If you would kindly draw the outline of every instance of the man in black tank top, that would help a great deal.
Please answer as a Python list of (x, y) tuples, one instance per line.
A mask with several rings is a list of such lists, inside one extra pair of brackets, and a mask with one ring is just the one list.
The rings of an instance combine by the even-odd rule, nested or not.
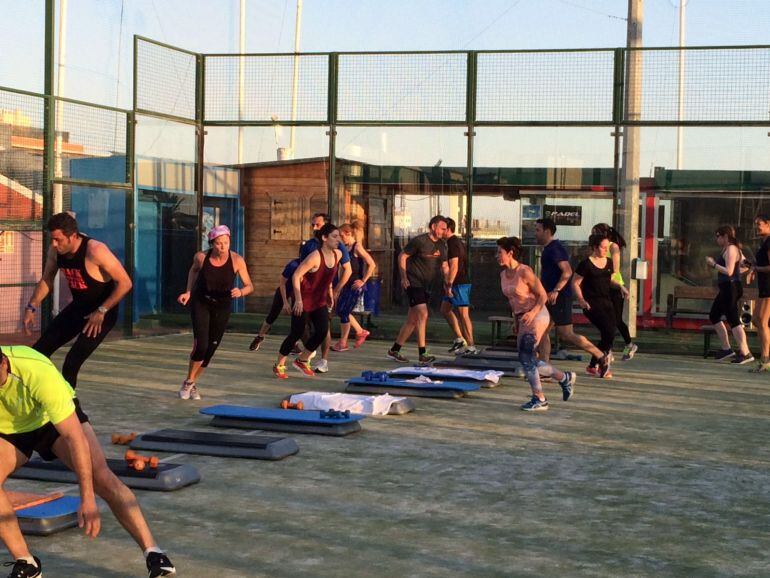
[(132, 283), (127, 273), (119, 261), (106, 245), (79, 233), (76, 219), (68, 213), (59, 213), (48, 219), (47, 228), (51, 235), (51, 242), (42, 276), (25, 308), (23, 323), (26, 333), (30, 334), (35, 321), (36, 313), (42, 302), (52, 290), (56, 273), (60, 271), (66, 280), (72, 294), (72, 301), (52, 321), (33, 348), (49, 357), (64, 344), (77, 337), (66, 357), (62, 369), (62, 374), (74, 389), (77, 385), (77, 377), (80, 368), (114, 326), (118, 316), (118, 304), (131, 289)]

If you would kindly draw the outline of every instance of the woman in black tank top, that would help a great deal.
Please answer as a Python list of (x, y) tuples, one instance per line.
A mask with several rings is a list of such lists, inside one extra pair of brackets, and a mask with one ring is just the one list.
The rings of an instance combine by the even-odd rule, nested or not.
[(760, 344), (761, 354), (757, 366), (749, 370), (754, 373), (762, 373), (770, 371), (770, 231), (770, 216), (760, 215), (754, 219), (755, 231), (761, 241), (761, 245), (756, 252), (746, 284), (750, 284), (756, 276), (757, 281), (758, 299), (754, 311), (753, 323), (757, 330)]
[[(230, 230), (223, 225), (212, 229), (208, 236), (211, 249), (207, 252), (198, 252), (193, 259), (193, 264), (188, 275), (187, 290), (179, 296), (178, 302), (183, 305), (190, 303), (194, 337), (193, 349), (190, 356), (188, 374), (179, 391), (180, 399), (200, 399), (196, 381), (204, 372), (220, 343), (231, 313), (232, 299), (246, 296), (254, 290), (243, 258), (230, 250)], [(236, 277), (240, 277), (243, 288), (235, 287)]]

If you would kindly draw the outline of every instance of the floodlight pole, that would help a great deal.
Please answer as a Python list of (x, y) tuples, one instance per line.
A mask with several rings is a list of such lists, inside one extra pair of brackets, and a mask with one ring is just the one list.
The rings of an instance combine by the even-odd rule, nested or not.
[(299, 66), (300, 37), (302, 13), (302, 0), (297, 0), (297, 5), (295, 27), (295, 42), (294, 51), (293, 74), (292, 103), (292, 110), (291, 117), (292, 123), (290, 131), (290, 158), (295, 158), (295, 125), (293, 124), (297, 118), (297, 104), (298, 88)]
[(629, 0), (628, 19), (626, 71), (626, 84), (627, 90), (624, 106), (624, 119), (627, 123), (624, 129), (622, 160), (621, 187), (619, 201), (619, 222), (621, 233), (627, 241), (628, 254), (622, 265), (622, 274), (629, 290), (627, 324), (632, 337), (636, 337), (636, 318), (638, 294), (638, 283), (631, 279), (631, 263), (638, 257), (639, 247), (639, 237), (638, 233), (639, 219), (640, 134), (638, 125), (630, 124), (641, 120), (641, 106), (642, 42), (643, 0)]
[[(238, 104), (238, 120), (243, 121), (244, 95), (245, 67), (245, 60), (243, 55), (246, 50), (245, 46), (246, 40), (246, 0), (240, 0), (239, 43), (239, 81)], [(238, 128), (237, 159), (238, 164), (243, 164), (243, 134), (244, 128), (240, 123)]]
[[(678, 99), (678, 119), (680, 123), (684, 117), (684, 86), (685, 54), (684, 48), (685, 44), (685, 22), (686, 0), (680, 0), (679, 13), (679, 56)], [(677, 153), (676, 166), (677, 170), (683, 169), (683, 126), (680, 124), (677, 127)]]
[[(56, 94), (63, 96), (66, 77), (66, 53), (68, 0), (60, 0), (59, 5), (60, 12), (59, 17), (58, 60)], [(54, 164), (54, 178), (61, 178), (63, 174), (63, 133), (62, 129), (63, 109), (63, 102), (54, 98), (55, 107)], [(63, 211), (63, 193), (61, 184), (53, 183), (53, 192), (52, 207), (54, 215)], [(52, 306), (52, 312), (54, 316), (60, 312), (60, 299), (61, 301), (59, 275), (58, 269), (53, 283)]]

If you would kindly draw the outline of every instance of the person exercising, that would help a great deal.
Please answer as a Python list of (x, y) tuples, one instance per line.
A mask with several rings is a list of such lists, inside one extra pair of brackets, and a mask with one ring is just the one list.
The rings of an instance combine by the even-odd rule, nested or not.
[(81, 501), (78, 510), (78, 523), (88, 537), (97, 538), (101, 525), (95, 494), (105, 500), (115, 516), (143, 551), (150, 578), (176, 574), (176, 569), (154, 539), (134, 494), (109, 468), (88, 417), (82, 410), (74, 390), (48, 358), (30, 347), (2, 345), (0, 349), (0, 538), (15, 561), (9, 578), (42, 578), (42, 566), (39, 558), (32, 555), (22, 534), (12, 505), (3, 487), (9, 476), (24, 465), (35, 451), (46, 461), (59, 459), (77, 475)]
[(118, 317), (118, 304), (132, 288), (131, 279), (119, 261), (106, 245), (79, 232), (77, 220), (69, 212), (54, 214), (47, 223), (47, 229), (50, 233), (51, 242), (42, 276), (25, 308), (23, 323), (25, 333), (30, 334), (37, 310), (53, 288), (57, 271), (61, 272), (66, 279), (72, 294), (72, 301), (53, 320), (34, 345), (34, 349), (48, 357), (69, 341), (76, 338), (64, 360), (62, 371), (64, 378), (73, 388), (77, 387), (78, 374), (81, 367), (115, 325)]

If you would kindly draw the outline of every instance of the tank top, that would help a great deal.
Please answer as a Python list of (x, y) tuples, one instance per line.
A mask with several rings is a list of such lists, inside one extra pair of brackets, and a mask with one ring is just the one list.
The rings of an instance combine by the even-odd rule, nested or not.
[(331, 267), (327, 266), (321, 249), (318, 249), (321, 261), (318, 269), (314, 272), (309, 272), (304, 275), (301, 282), (300, 289), (304, 311), (309, 312), (326, 306), (329, 293), (329, 287), (337, 273), (338, 267), (338, 261), (336, 251), (334, 254), (334, 262)]
[[(727, 275), (718, 271), (718, 284), (724, 284), (732, 282), (741, 282), (740, 264), (744, 257), (741, 251), (738, 262), (735, 265), (732, 275)], [(716, 264), (726, 267), (726, 261), (723, 252), (716, 260)]]
[(514, 271), (513, 276), (509, 276), (509, 269), (503, 270), (500, 275), (502, 292), (508, 300), (514, 314), (518, 316), (531, 310), (537, 302), (537, 297), (530, 289), (524, 280), (524, 275), (526, 271), (532, 272), (530, 267), (524, 264), (520, 264)]
[(77, 251), (72, 256), (57, 255), (57, 265), (59, 270), (65, 277), (72, 294), (73, 305), (87, 313), (92, 312), (102, 305), (112, 292), (115, 286), (114, 280), (106, 281), (100, 281), (93, 278), (88, 272), (85, 264), (88, 244), (91, 239), (87, 235), (79, 234), (81, 244)]
[(355, 252), (357, 248), (357, 241), (349, 249), (351, 269), (352, 270), (350, 280), (349, 278), (349, 283), (353, 283), (351, 282), (362, 279), (363, 264), (363, 260), (360, 256), (358, 257), (355, 256)]
[[(770, 251), (770, 236), (764, 238), (762, 243), (755, 255), (755, 265), (764, 267), (770, 265), (770, 259), (768, 259), (768, 251)], [(760, 292), (766, 294), (770, 293), (770, 273), (766, 272), (757, 272), (757, 284)]]
[(228, 259), (222, 266), (215, 266), (211, 263), (210, 258), (212, 250), (209, 250), (206, 254), (202, 268), (198, 275), (196, 282), (195, 291), (196, 295), (203, 298), (207, 301), (228, 304), (231, 302), (231, 291), (234, 285), (236, 274), (233, 265), (232, 252), (228, 252)]

